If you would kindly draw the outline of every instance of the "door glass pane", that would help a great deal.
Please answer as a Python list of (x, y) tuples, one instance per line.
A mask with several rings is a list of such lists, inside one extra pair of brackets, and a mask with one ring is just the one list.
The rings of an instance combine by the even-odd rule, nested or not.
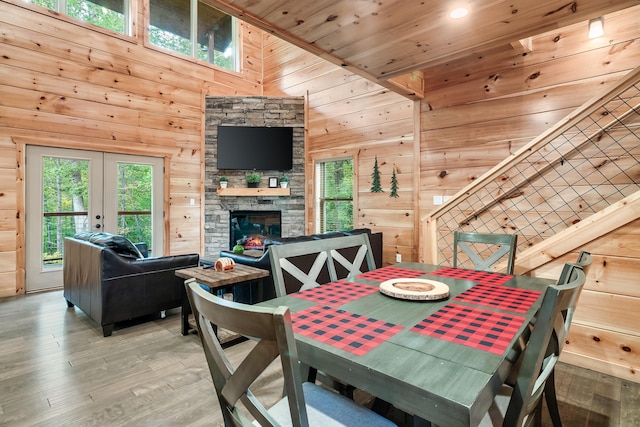
[(142, 242), (147, 243), (150, 251), (153, 246), (152, 237), (152, 204), (153, 200), (152, 181), (152, 166), (128, 163), (118, 163), (118, 178), (117, 201), (118, 210), (117, 217), (117, 233), (125, 236), (134, 243)]
[(81, 231), (89, 230), (87, 204), (89, 199), (88, 188), (88, 179), (89, 161), (45, 156), (43, 160), (43, 180), (42, 184), (43, 194), (42, 268), (60, 267), (62, 263), (64, 237), (71, 237)]

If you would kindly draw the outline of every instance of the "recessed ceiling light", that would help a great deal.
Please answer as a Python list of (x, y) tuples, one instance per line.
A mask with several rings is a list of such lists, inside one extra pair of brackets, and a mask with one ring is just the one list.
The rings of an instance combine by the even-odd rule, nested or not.
[(451, 11), (449, 15), (451, 19), (459, 19), (465, 17), (469, 12), (468, 8), (460, 7)]

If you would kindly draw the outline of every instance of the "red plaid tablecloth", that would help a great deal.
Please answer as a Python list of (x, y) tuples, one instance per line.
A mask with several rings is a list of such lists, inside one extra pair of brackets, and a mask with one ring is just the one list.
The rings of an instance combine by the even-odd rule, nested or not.
[(292, 294), (291, 295), (295, 297), (317, 302), (324, 305), (334, 306), (338, 306), (378, 291), (379, 287), (359, 283), (351, 282), (344, 280), (340, 280), (326, 284)]
[(496, 308), (522, 313), (526, 313), (529, 308), (534, 304), (541, 294), (541, 292), (503, 286), (498, 286), (491, 284), (481, 283), (476, 285), (454, 298), (455, 301), (460, 301)]
[(460, 279), (472, 281), (478, 283), (500, 285), (513, 278), (513, 275), (506, 275), (498, 273), (455, 268), (448, 267), (444, 267), (428, 274), (439, 276)]
[(450, 303), (410, 329), (410, 331), (449, 341), (496, 354), (502, 355), (509, 346), (509, 344), (524, 321), (524, 317), (495, 312), (489, 310)]
[(356, 276), (356, 278), (371, 280), (381, 282), (392, 279), (401, 278), (416, 278), (428, 274), (427, 272), (416, 270), (392, 266), (387, 266), (368, 272)]
[(292, 314), (293, 328), (294, 332), (359, 356), (363, 355), (405, 328), (401, 326), (326, 306), (316, 306)]

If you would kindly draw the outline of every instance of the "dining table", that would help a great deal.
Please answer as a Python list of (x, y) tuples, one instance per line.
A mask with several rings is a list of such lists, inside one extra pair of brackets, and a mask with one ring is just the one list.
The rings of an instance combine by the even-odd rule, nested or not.
[[(312, 367), (385, 401), (404, 412), (443, 426), (474, 426), (479, 424), (508, 375), (513, 362), (514, 348), (540, 306), (544, 292), (551, 280), (533, 277), (463, 269), (413, 262), (402, 262), (260, 303), (268, 307), (285, 306), (290, 308), (299, 360), (303, 366)], [(449, 295), (434, 299), (414, 300), (390, 296), (380, 291), (380, 284), (399, 279), (433, 281), (447, 286)]]

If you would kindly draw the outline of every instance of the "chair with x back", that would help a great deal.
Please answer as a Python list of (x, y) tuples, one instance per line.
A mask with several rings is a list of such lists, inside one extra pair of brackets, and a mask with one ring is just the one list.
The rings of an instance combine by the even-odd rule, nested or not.
[(546, 383), (553, 372), (563, 346), (565, 313), (574, 307), (585, 282), (585, 276), (581, 266), (569, 263), (564, 266), (563, 273), (567, 278), (567, 283), (560, 285), (550, 285), (546, 290), (529, 339), (524, 350), (514, 386), (504, 385), (497, 396), (487, 414), (480, 424), (482, 426), (498, 425), (503, 426), (515, 426), (539, 424), (542, 405), (541, 401), (543, 393), (547, 391)]
[[(305, 426), (311, 425), (320, 426), (394, 426), (392, 422), (347, 398), (312, 383), (302, 383), (289, 307), (265, 308), (228, 301), (204, 291), (194, 280), (185, 284), (188, 297), (192, 307), (208, 364), (226, 426), (278, 426), (282, 425)], [(263, 404), (264, 396), (252, 393), (251, 388), (268, 366), (279, 356), (280, 359), (286, 395), (269, 409)], [(213, 330), (212, 324), (253, 339), (250, 344), (256, 342), (240, 363), (232, 364)]]
[(281, 296), (294, 292), (304, 290), (366, 271), (375, 269), (375, 263), (368, 238), (365, 233), (357, 235), (338, 237), (273, 246), (269, 248), (272, 273), (276, 295)]
[[(555, 370), (552, 370), (545, 384), (545, 398), (551, 419), (554, 427), (561, 427), (562, 423), (560, 418), (555, 387)], [(561, 320), (559, 317), (555, 326), (554, 333), (558, 335), (558, 339), (553, 341), (559, 345), (559, 348), (554, 348), (553, 351), (560, 351), (566, 340), (570, 327), (577, 300), (573, 304), (564, 311)], [(580, 251), (576, 264), (582, 267), (586, 280), (586, 276), (592, 263), (592, 258), (590, 253), (586, 251)], [(558, 287), (570, 286), (571, 282), (570, 276), (574, 271), (565, 266), (557, 283)]]
[(517, 234), (472, 233), (466, 232), (454, 231), (453, 256), (453, 267), (470, 268), (483, 271), (494, 271), (494, 266), (500, 261), (506, 261), (506, 274), (513, 274), (517, 244)]
[[(375, 263), (369, 240), (366, 234), (349, 235), (269, 247), (272, 274), (276, 295), (280, 296), (304, 290), (375, 269)], [(308, 380), (313, 381), (319, 376), (320, 381), (331, 387), (336, 389), (346, 396), (353, 398), (354, 387), (318, 372), (310, 366)]]

